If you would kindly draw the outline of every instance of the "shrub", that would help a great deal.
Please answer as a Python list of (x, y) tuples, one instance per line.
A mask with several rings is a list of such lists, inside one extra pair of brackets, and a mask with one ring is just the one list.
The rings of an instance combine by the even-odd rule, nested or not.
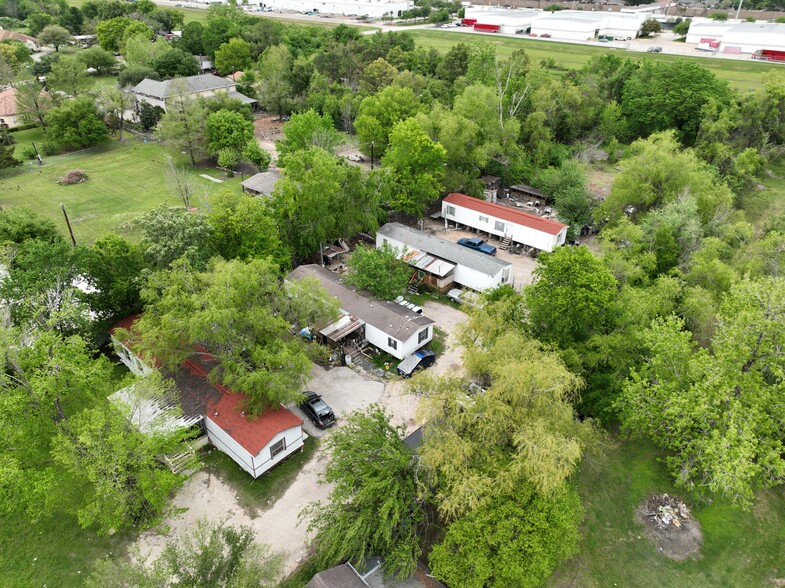
[(717, 12), (719, 13), (714, 13), (710, 15), (709, 16), (710, 19), (717, 21), (727, 21), (729, 17), (728, 13), (722, 12)]
[(271, 162), (271, 157), (269, 153), (261, 148), (255, 140), (251, 140), (246, 146), (243, 153), (244, 157), (254, 165), (258, 167), (263, 171), (267, 170)]
[(21, 157), (25, 159), (36, 159), (36, 152), (32, 145), (22, 148), (20, 152)]
[(48, 156), (52, 156), (58, 153), (58, 148), (57, 144), (49, 141), (44, 141), (40, 146), (40, 152), (44, 155)]

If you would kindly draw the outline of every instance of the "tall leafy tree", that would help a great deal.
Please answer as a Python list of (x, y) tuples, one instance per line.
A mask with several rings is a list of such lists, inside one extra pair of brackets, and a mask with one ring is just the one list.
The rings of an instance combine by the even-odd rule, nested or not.
[(377, 297), (384, 300), (392, 300), (402, 293), (406, 287), (412, 272), (411, 267), (399, 257), (396, 251), (387, 242), (380, 248), (367, 247), (362, 245), (358, 246), (347, 260), (349, 271), (345, 279), (349, 283), (360, 289), (366, 289), (370, 291)]
[(293, 97), (293, 90), (291, 82), (291, 75), (293, 64), (293, 58), (288, 46), (281, 44), (266, 49), (260, 58), (259, 63), (260, 74), (255, 88), (260, 100), (260, 104), (269, 111), (277, 113), (281, 117), (289, 112)]
[(209, 114), (205, 128), (207, 136), (207, 147), (210, 154), (215, 155), (223, 149), (231, 149), (236, 152), (242, 151), (249, 141), (254, 140), (254, 130), (253, 123), (237, 112), (226, 110), (221, 110)]
[(444, 168), (446, 161), (446, 151), (440, 144), (431, 140), (415, 119), (411, 118), (395, 124), (389, 138), (389, 149), (381, 162), (392, 171), (395, 187), (388, 203), (393, 209), (420, 217), (428, 205), (435, 201), (442, 195), (443, 189)]
[(374, 153), (376, 157), (382, 156), (388, 147), (390, 134), (396, 123), (413, 116), (418, 112), (420, 105), (419, 98), (415, 96), (411, 88), (405, 88), (397, 86), (388, 86), (378, 93), (364, 98), (360, 106), (358, 116), (354, 124), (364, 152), (370, 154), (372, 141), (374, 145)]
[(135, 99), (132, 93), (119, 88), (109, 88), (102, 93), (99, 100), (104, 110), (109, 116), (113, 128), (117, 129), (120, 141), (124, 141), (125, 116), (126, 112), (133, 109), (135, 103)]
[(296, 151), (307, 149), (311, 147), (318, 147), (328, 152), (332, 152), (335, 147), (340, 143), (340, 136), (335, 129), (332, 119), (329, 114), (319, 114), (312, 108), (303, 113), (293, 114), (291, 118), (283, 127), (284, 138), (276, 143), (276, 148), (280, 163), (285, 167), (286, 156)]
[(319, 563), (326, 567), (348, 560), (356, 566), (362, 566), (366, 558), (375, 555), (382, 557), (385, 571), (405, 579), (413, 573), (421, 553), (419, 534), (425, 522), (423, 491), (418, 480), (418, 461), (403, 441), (404, 428), (390, 424), (390, 416), (380, 405), (371, 405), (366, 411), (352, 413), (345, 424), (326, 440), (329, 454), (324, 481), (334, 485), (326, 504), (319, 502), (308, 505), (301, 515), (308, 519)]
[(243, 39), (238, 38), (234, 38), (223, 44), (215, 51), (215, 67), (221, 75), (227, 75), (250, 68), (252, 64), (251, 51), (251, 45)]
[(67, 101), (60, 106), (51, 110), (46, 114), (47, 132), (48, 138), (68, 148), (84, 148), (109, 141), (109, 132), (100, 115), (94, 101), (85, 95), (79, 98)]
[(559, 247), (551, 253), (540, 253), (538, 267), (534, 273), (534, 283), (525, 290), (526, 306), (529, 312), (528, 323), (533, 334), (543, 340), (566, 346), (583, 341), (593, 334), (603, 332), (611, 322), (612, 304), (616, 296), (616, 280), (599, 258), (595, 257), (589, 249), (584, 246), (574, 247)]
[(35, 76), (28, 76), (20, 75), (14, 85), (16, 92), (17, 107), (21, 118), (25, 123), (39, 125), (45, 129), (46, 127), (46, 115), (53, 106), (53, 102), (49, 94), (44, 91), (43, 86)]
[(167, 101), (166, 113), (161, 117), (159, 135), (173, 150), (185, 152), (189, 157), (192, 166), (196, 167), (196, 162), (201, 159), (207, 154), (206, 141), (206, 129), (207, 111), (201, 102), (186, 94), (185, 89), (175, 84), (175, 93)]
[(146, 311), (134, 326), (142, 350), (152, 355), (165, 366), (179, 366), (185, 358), (193, 353), (195, 345), (202, 345), (220, 361), (210, 376), (233, 390), (246, 396), (248, 413), (256, 416), (266, 408), (297, 399), (311, 369), (304, 341), (289, 331), (292, 324), (309, 325), (337, 316), (337, 304), (318, 283), (308, 280), (282, 286), (278, 270), (269, 259), (253, 259), (248, 262), (220, 260), (216, 258), (205, 272), (197, 272), (185, 261), (177, 261), (169, 271), (156, 272), (141, 292)]
[(709, 348), (696, 348), (681, 319), (671, 318), (654, 322), (641, 336), (647, 351), (647, 361), (633, 372), (618, 403), (622, 421), (629, 432), (650, 437), (669, 452), (667, 463), (678, 487), (697, 495), (718, 492), (747, 507), (752, 502), (756, 488), (781, 485), (785, 471), (783, 446), (785, 415), (781, 399), (785, 390), (785, 355), (783, 351), (785, 340), (785, 281), (781, 278), (768, 278), (758, 281), (745, 281), (734, 286), (720, 307), (717, 326)]
[(144, 254), (141, 246), (130, 242), (117, 235), (110, 234), (97, 240), (85, 253), (84, 264), (87, 279), (95, 291), (87, 294), (86, 299), (97, 316), (104, 320), (119, 319), (141, 310), (140, 292), (142, 272), (147, 266), (144, 260)]
[(52, 98), (58, 103), (62, 101), (61, 95), (72, 97), (78, 97), (83, 91), (94, 83), (93, 79), (87, 76), (85, 63), (75, 57), (63, 56), (53, 64), (47, 78), (47, 88), (52, 94)]
[(55, 48), (55, 52), (59, 52), (59, 47), (66, 44), (72, 40), (71, 33), (64, 27), (57, 25), (49, 25), (42, 30), (38, 35), (39, 42), (43, 45), (49, 45)]
[(185, 258), (195, 269), (203, 269), (213, 253), (210, 244), (213, 229), (203, 214), (180, 207), (173, 208), (162, 206), (146, 213), (141, 220), (143, 235), (141, 244), (145, 251), (145, 255), (152, 266), (159, 269), (165, 269), (178, 259)]

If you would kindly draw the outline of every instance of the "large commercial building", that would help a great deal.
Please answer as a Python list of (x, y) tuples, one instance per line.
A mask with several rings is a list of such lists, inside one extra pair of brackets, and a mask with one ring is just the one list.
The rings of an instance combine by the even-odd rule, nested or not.
[(758, 22), (740, 22), (734, 23), (724, 22), (718, 23), (713, 21), (696, 19), (692, 22), (685, 43), (696, 45), (700, 48), (713, 49), (720, 53), (735, 54), (750, 54), (762, 49), (785, 50), (785, 24)]

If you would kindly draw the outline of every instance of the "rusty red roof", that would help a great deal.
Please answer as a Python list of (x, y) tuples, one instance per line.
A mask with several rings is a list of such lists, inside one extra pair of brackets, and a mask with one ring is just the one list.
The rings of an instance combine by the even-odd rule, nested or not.
[(556, 236), (568, 225), (553, 220), (544, 218), (525, 212), (458, 193), (452, 193), (444, 198), (444, 202), (468, 208), (477, 212), (498, 218)]
[(251, 418), (244, 413), (244, 396), (236, 393), (224, 393), (220, 399), (209, 403), (207, 417), (220, 427), (253, 456), (257, 456), (266, 445), (279, 433), (302, 425), (303, 421), (287, 409), (283, 407), (266, 411), (261, 415), (255, 418)]
[(128, 331), (132, 331), (132, 327), (136, 320), (140, 318), (140, 314), (132, 314), (117, 322), (114, 326), (109, 329), (109, 334), (114, 335), (117, 330), (122, 329)]

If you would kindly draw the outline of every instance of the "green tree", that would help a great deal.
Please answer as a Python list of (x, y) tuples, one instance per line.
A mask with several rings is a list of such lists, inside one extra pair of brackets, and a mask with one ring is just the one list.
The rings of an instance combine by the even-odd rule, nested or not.
[(232, 39), (240, 36), (240, 29), (237, 23), (228, 18), (221, 16), (217, 16), (209, 19), (202, 29), (201, 36), (201, 41), (205, 54), (213, 59), (220, 46)]
[(13, 145), (8, 146), (0, 145), (0, 169), (5, 169), (22, 166), (23, 161), (15, 159), (14, 155), (15, 149)]
[[(124, 53), (126, 64), (128, 68), (138, 68), (142, 67), (152, 69), (156, 61), (164, 55), (172, 51), (172, 47), (165, 41), (157, 42), (150, 42), (149, 37), (139, 35), (132, 36), (125, 41), (123, 53)], [(156, 72), (156, 80), (162, 77)]]
[(291, 249), (295, 258), (302, 259), (319, 249), (320, 245), (364, 231), (373, 231), (378, 225), (381, 214), (381, 196), (388, 189), (383, 184), (383, 179), (376, 175), (366, 177), (359, 168), (342, 163), (324, 150), (315, 147), (307, 150), (296, 151), (288, 156), (284, 176), (276, 183), (269, 206), (284, 241)]
[(689, 31), (690, 26), (692, 21), (691, 19), (686, 19), (674, 26), (673, 30), (676, 35), (682, 37), (686, 37)]
[(611, 320), (610, 312), (616, 295), (616, 280), (599, 259), (585, 246), (573, 247), (559, 247), (551, 253), (542, 253), (538, 258), (539, 263), (534, 272), (534, 283), (525, 290), (525, 299), (529, 314), (529, 326), (535, 336), (543, 340), (566, 346), (585, 340), (593, 334), (603, 332)]
[(450, 48), (445, 55), (438, 68), (436, 74), (438, 78), (443, 80), (451, 85), (460, 77), (466, 75), (468, 68), (469, 50), (467, 45), (463, 43), (459, 43)]
[(105, 50), (98, 46), (94, 46), (83, 50), (78, 53), (77, 58), (83, 63), (86, 68), (94, 68), (98, 74), (104, 75), (113, 71), (118, 64), (111, 52)]
[(640, 36), (645, 38), (661, 32), (662, 26), (659, 21), (649, 18), (644, 21), (641, 26), (640, 31)]
[(0, 246), (10, 243), (20, 244), (27, 241), (38, 240), (45, 242), (54, 243), (62, 242), (63, 238), (54, 223), (50, 220), (41, 216), (30, 209), (22, 206), (0, 208)]
[(70, 97), (82, 97), (86, 88), (92, 85), (94, 82), (92, 78), (88, 77), (84, 63), (75, 57), (68, 57), (64, 56), (56, 62), (52, 64), (50, 72), (47, 77), (47, 87), (55, 103), (62, 102), (61, 94)]
[(373, 142), (376, 157), (381, 157), (387, 149), (390, 134), (395, 124), (416, 114), (419, 108), (419, 101), (410, 88), (404, 88), (396, 86), (388, 86), (378, 93), (363, 99), (361, 103), (358, 116), (355, 122), (355, 128), (364, 152), (369, 154)]
[(139, 245), (130, 242), (117, 235), (111, 234), (96, 240), (86, 253), (84, 263), (87, 280), (94, 289), (86, 298), (93, 312), (102, 320), (118, 320), (141, 310), (140, 291), (142, 272), (146, 267), (143, 250)]
[(675, 61), (671, 62), (646, 60), (644, 64), (625, 82), (621, 101), (622, 111), (629, 122), (633, 135), (645, 137), (655, 132), (676, 129), (683, 144), (688, 145), (694, 144), (702, 117), (701, 112), (704, 106), (712, 102), (725, 106), (729, 105), (731, 93), (726, 82), (719, 80), (711, 71), (692, 61)]
[(225, 110), (220, 110), (209, 115), (206, 122), (207, 150), (212, 155), (217, 155), (220, 150), (228, 148), (238, 152), (242, 150), (248, 142), (254, 140), (254, 128), (252, 123), (236, 112)]
[(535, 185), (541, 189), (553, 199), (561, 220), (571, 226), (571, 230), (573, 235), (580, 231), (581, 227), (591, 222), (594, 202), (587, 190), (584, 170), (576, 160), (565, 160), (559, 168), (550, 168), (542, 171), (536, 178)]
[(205, 52), (202, 43), (202, 39), (203, 25), (197, 21), (193, 21), (186, 24), (182, 30), (182, 33), (180, 45), (182, 49), (193, 55), (201, 55)]
[(290, 77), (293, 65), (293, 59), (289, 48), (284, 44), (267, 48), (259, 59), (259, 76), (255, 89), (261, 105), (269, 111), (277, 113), (279, 118), (288, 113), (293, 99), (293, 89), (290, 81)]
[(272, 588), (278, 585), (282, 575), (282, 556), (271, 552), (269, 546), (255, 543), (253, 530), (246, 526), (235, 528), (225, 523), (212, 523), (204, 519), (198, 519), (181, 538), (168, 540), (160, 556), (152, 562), (146, 562), (140, 557), (134, 557), (134, 561), (127, 561), (121, 558), (98, 560), (95, 571), (86, 581), (87, 588), (134, 588), (142, 586), (174, 588), (178, 586), (195, 586), (215, 588), (253, 586), (259, 588)]
[(105, 142), (109, 140), (108, 130), (101, 117), (93, 100), (85, 95), (79, 98), (67, 101), (60, 106), (49, 111), (45, 116), (48, 138), (67, 148), (84, 148)]
[[(595, 440), (591, 423), (577, 421), (571, 402), (583, 382), (569, 371), (556, 353), (544, 351), (541, 344), (511, 329), (483, 309), (474, 315), (460, 338), (468, 347), (463, 359), (468, 378), (430, 376), (425, 372), (412, 381), (411, 390), (422, 395), (421, 414), (427, 423), (420, 452), (422, 462), (429, 474), (429, 483), (435, 490), (435, 500), (444, 521), (451, 522), (528, 489), (551, 501), (564, 491), (564, 483), (575, 470), (589, 442)], [(500, 301), (505, 307), (510, 299), (504, 296)]]
[[(128, 527), (144, 527), (157, 521), (169, 502), (170, 494), (182, 483), (182, 478), (172, 472), (158, 461), (157, 456), (175, 448), (180, 437), (169, 438), (143, 432), (135, 428), (124, 411), (109, 405), (84, 410), (65, 421), (53, 441), (52, 456), (74, 480), (71, 485), (87, 484), (88, 488), (83, 505), (77, 512), (81, 527), (97, 527), (100, 533)], [(152, 378), (148, 377), (143, 385), (150, 386)]]
[(334, 126), (333, 121), (329, 114), (320, 115), (312, 108), (303, 113), (293, 114), (291, 118), (283, 127), (284, 139), (276, 143), (276, 148), (280, 164), (285, 167), (286, 156), (297, 151), (317, 147), (331, 153), (340, 142), (341, 138)]
[(390, 425), (390, 415), (380, 405), (371, 405), (365, 412), (353, 412), (343, 426), (326, 440), (329, 458), (326, 468), (325, 482), (333, 484), (328, 503), (311, 503), (300, 515), (310, 517), (309, 531), (315, 534), (311, 540), (317, 549), (318, 563), (325, 568), (347, 560), (356, 566), (363, 566), (366, 558), (375, 555), (382, 557), (385, 572), (405, 579), (414, 572), (421, 553), (420, 533), (425, 521), (421, 488), (417, 477), (418, 464), (403, 440), (405, 427)]
[(370, 291), (377, 297), (384, 300), (392, 300), (402, 293), (407, 286), (413, 269), (399, 257), (397, 251), (386, 242), (381, 248), (366, 247), (362, 245), (358, 246), (347, 260), (347, 265), (349, 272), (345, 280), (357, 288)]
[(368, 94), (373, 94), (377, 93), (382, 89), (392, 84), (395, 78), (398, 73), (398, 69), (389, 63), (381, 57), (366, 66), (360, 78), (360, 90)]
[(28, 16), (25, 23), (27, 27), (29, 34), (35, 37), (45, 28), (54, 22), (53, 16), (49, 14), (40, 12), (34, 12)]
[(119, 51), (120, 45), (123, 39), (123, 34), (127, 28), (133, 21), (125, 17), (117, 17), (97, 23), (95, 31), (100, 45), (104, 50), (115, 52)]
[(523, 485), (512, 496), (500, 498), (450, 524), (442, 542), (434, 546), (429, 561), (435, 577), (456, 588), (534, 588), (542, 585), (558, 565), (577, 552), (581, 511), (578, 495), (572, 488), (566, 485), (552, 497), (545, 498)]
[(124, 140), (123, 134), (125, 125), (125, 113), (134, 108), (136, 102), (133, 94), (120, 88), (110, 88), (101, 93), (99, 98), (99, 102), (102, 106), (104, 111), (108, 116), (110, 121), (110, 125), (118, 130), (120, 142)]
[(165, 114), (160, 119), (159, 135), (170, 148), (178, 152), (185, 152), (189, 156), (192, 167), (196, 166), (197, 159), (201, 159), (207, 154), (206, 139), (206, 127), (207, 113), (202, 103), (185, 93), (184, 88), (175, 87), (173, 95), (167, 100), (167, 106)]
[[(124, 68), (117, 76), (117, 83), (119, 88), (131, 88), (135, 86), (144, 79), (150, 79), (160, 81), (160, 76), (152, 69), (148, 67), (138, 67), (137, 66)], [(140, 109), (144, 107), (145, 102), (140, 102)]]
[(214, 229), (212, 235), (212, 248), (225, 259), (240, 259), (244, 261), (254, 258), (271, 257), (280, 267), (286, 267), (290, 261), (290, 254), (284, 246), (279, 236), (277, 227), (268, 213), (264, 204), (261, 200), (231, 191), (225, 190), (215, 194), (210, 200), (211, 210), (207, 220)]
[(769, 278), (759, 281), (744, 281), (733, 287), (720, 306), (717, 327), (709, 348), (695, 348), (682, 320), (675, 318), (655, 322), (641, 335), (647, 350), (646, 362), (633, 372), (626, 384), (618, 406), (625, 429), (633, 434), (648, 436), (670, 452), (666, 461), (678, 487), (700, 496), (713, 493), (725, 495), (744, 506), (750, 506), (756, 488), (781, 484), (785, 470), (782, 447), (784, 417), (781, 399), (783, 391), (783, 346), (785, 331), (782, 314), (785, 309), (785, 282), (780, 278)]
[(68, 43), (72, 40), (71, 33), (63, 27), (58, 25), (48, 25), (36, 36), (42, 45), (48, 45), (54, 47), (56, 52), (59, 52), (59, 47)]
[(395, 210), (421, 217), (429, 204), (435, 201), (441, 196), (443, 189), (444, 168), (446, 161), (446, 151), (440, 144), (431, 140), (415, 119), (411, 118), (396, 124), (389, 136), (389, 148), (381, 162), (392, 171), (395, 187), (389, 202), (390, 206)]
[(72, 34), (76, 35), (81, 34), (84, 21), (84, 17), (79, 7), (71, 6), (64, 12), (60, 16), (58, 20), (59, 24), (69, 30)]
[(155, 273), (141, 292), (146, 311), (134, 327), (141, 348), (166, 366), (179, 366), (194, 350), (194, 345), (202, 345), (218, 359), (219, 365), (211, 371), (211, 378), (246, 396), (248, 414), (255, 417), (266, 408), (297, 400), (308, 377), (311, 365), (302, 338), (290, 332), (291, 324), (308, 325), (337, 317), (337, 303), (317, 282), (308, 280), (282, 286), (278, 270), (269, 259), (253, 259), (248, 262), (226, 261), (216, 258), (206, 272), (196, 272), (185, 260), (177, 261), (170, 270)]
[(272, 159), (270, 153), (260, 147), (255, 138), (247, 143), (242, 153), (243, 157), (259, 168), (262, 171), (266, 171), (270, 166)]
[(244, 40), (239, 38), (234, 38), (223, 44), (215, 51), (215, 67), (221, 75), (227, 75), (250, 68), (252, 64), (250, 44)]
[(121, 47), (131, 39), (137, 37), (145, 40), (149, 43), (155, 38), (155, 34), (152, 29), (143, 22), (134, 20), (123, 31)]
[(213, 253), (209, 245), (213, 230), (206, 218), (200, 212), (192, 212), (180, 207), (172, 208), (163, 205), (144, 214), (141, 219), (143, 234), (141, 244), (145, 251), (145, 255), (152, 266), (159, 269), (167, 269), (176, 259), (185, 258), (197, 270), (204, 268)]
[(199, 74), (199, 64), (193, 56), (179, 49), (171, 49), (164, 52), (153, 61), (152, 67), (163, 79), (167, 79), (197, 75)]

